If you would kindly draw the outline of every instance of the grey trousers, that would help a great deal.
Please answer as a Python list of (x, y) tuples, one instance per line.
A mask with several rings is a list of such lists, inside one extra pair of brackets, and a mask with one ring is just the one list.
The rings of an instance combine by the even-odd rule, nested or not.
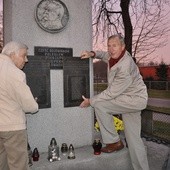
[(29, 170), (28, 161), (27, 142), (27, 135), (26, 130), (21, 130), (17, 131), (1, 132), (0, 133), (0, 170)]
[(96, 117), (99, 124), (102, 137), (104, 143), (106, 144), (110, 143), (114, 143), (120, 140), (119, 136), (115, 129), (113, 125), (113, 115), (116, 114), (122, 114), (122, 117), (124, 125), (125, 131), (124, 129), (126, 140), (128, 144), (128, 145), (130, 156), (134, 170), (149, 170), (149, 166), (148, 163), (146, 150), (142, 140), (140, 136), (141, 130), (141, 110), (143, 110), (146, 106), (147, 102), (145, 99), (138, 97), (132, 97), (123, 95), (121, 96), (116, 98), (116, 99), (100, 101), (96, 102), (94, 106)]

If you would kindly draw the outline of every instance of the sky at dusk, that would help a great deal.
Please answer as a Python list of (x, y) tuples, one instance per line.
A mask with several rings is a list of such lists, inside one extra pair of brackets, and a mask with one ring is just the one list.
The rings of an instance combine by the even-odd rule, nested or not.
[[(169, 34), (167, 46), (163, 47), (159, 49), (154, 53), (151, 55), (156, 56), (158, 56), (157, 59), (154, 59), (159, 63), (163, 60), (166, 64), (170, 64), (170, 32)], [(2, 11), (2, 0), (0, 0), (0, 11)], [(170, 25), (170, 16), (169, 14), (169, 19), (167, 24)], [(167, 10), (169, 10), (168, 8)]]
[(0, 11), (2, 11), (2, 0), (0, 0)]
[(158, 56), (158, 59), (156, 59), (160, 62), (159, 63), (163, 60), (166, 64), (170, 64), (170, 34), (169, 32), (168, 40), (168, 44), (164, 47), (160, 48), (158, 51), (153, 54), (154, 55)]
[[(159, 56), (156, 58), (158, 58), (157, 60), (159, 63), (163, 60), (165, 63), (170, 65), (170, 32), (169, 32), (167, 44), (166, 46), (159, 49), (154, 53), (151, 55)], [(166, 6), (165, 11), (163, 12), (168, 13), (168, 20), (167, 24), (170, 28), (170, 11), (169, 6)]]

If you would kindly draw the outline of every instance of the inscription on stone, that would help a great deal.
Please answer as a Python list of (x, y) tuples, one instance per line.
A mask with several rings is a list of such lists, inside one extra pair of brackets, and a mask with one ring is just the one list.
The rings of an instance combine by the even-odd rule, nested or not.
[(85, 59), (83, 60), (79, 58), (81, 57), (71, 57), (67, 58), (64, 58), (63, 60), (63, 64), (64, 82), (64, 107), (68, 107), (79, 106), (82, 101), (83, 101), (82, 96), (83, 95), (89, 98), (90, 94), (89, 75), (89, 59)]
[(23, 70), (26, 74), (27, 83), (29, 86), (33, 94), (33, 96), (38, 98), (37, 103), (38, 101), (39, 107), (40, 109), (45, 108), (50, 108), (51, 106), (50, 83), (50, 63), (45, 60), (41, 59), (43, 58), (39, 56), (28, 56), (28, 64), (27, 62)]
[(73, 49), (71, 48), (61, 48), (49, 47), (35, 46), (34, 49), (34, 55), (36, 56), (40, 56), (46, 58), (44, 59), (50, 62), (50, 69), (63, 69), (63, 58), (68, 57), (72, 57), (73, 55)]

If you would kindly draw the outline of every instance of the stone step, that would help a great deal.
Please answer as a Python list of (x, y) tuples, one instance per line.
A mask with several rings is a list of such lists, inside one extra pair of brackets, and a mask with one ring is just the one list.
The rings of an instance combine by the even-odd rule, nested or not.
[(47, 160), (48, 154), (46, 153), (40, 153), (40, 157), (38, 162), (33, 162), (33, 166), (31, 166), (31, 170), (106, 170), (131, 170), (133, 169), (131, 163), (128, 150), (126, 147), (121, 150), (117, 152), (109, 153), (102, 153), (99, 155), (94, 155), (92, 146), (82, 146), (84, 147), (76, 148), (75, 150), (75, 154), (76, 158), (71, 160), (66, 157), (68, 156), (64, 156), (60, 154), (61, 159), (60, 161), (50, 162)]

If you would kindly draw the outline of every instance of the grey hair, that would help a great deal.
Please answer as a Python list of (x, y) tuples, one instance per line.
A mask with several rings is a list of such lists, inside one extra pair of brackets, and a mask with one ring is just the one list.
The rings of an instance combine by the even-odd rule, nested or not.
[(24, 44), (18, 42), (12, 41), (8, 43), (7, 43), (2, 50), (2, 54), (4, 54), (8, 56), (10, 56), (11, 53), (13, 53), (17, 54), (18, 53), (20, 49), (28, 49), (28, 47)]
[(125, 45), (124, 39), (122, 35), (120, 34), (116, 34), (111, 36), (108, 38), (108, 42), (110, 39), (118, 38), (123, 46), (124, 45)]

